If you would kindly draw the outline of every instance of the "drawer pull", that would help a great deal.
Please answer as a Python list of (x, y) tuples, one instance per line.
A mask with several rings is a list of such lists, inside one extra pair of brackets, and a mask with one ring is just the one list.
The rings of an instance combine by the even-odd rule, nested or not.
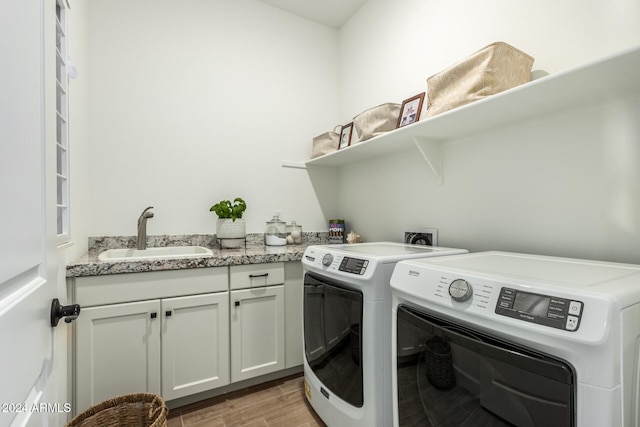
[(169, 310), (165, 312), (165, 316), (168, 317), (170, 317), (172, 315), (172, 311), (170, 310)]
[(270, 274), (268, 273), (265, 273), (257, 275), (250, 274), (249, 277), (250, 278), (266, 277)]
[(240, 305), (240, 301), (235, 301), (234, 303), (235, 307), (239, 307)]
[(157, 313), (156, 312), (152, 312), (150, 315), (151, 320), (152, 319), (155, 319), (157, 317)]

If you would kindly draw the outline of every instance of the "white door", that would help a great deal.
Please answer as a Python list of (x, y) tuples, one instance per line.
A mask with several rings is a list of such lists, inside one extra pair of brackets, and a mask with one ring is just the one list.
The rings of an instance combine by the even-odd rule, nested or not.
[(65, 419), (68, 406), (65, 381), (54, 367), (54, 351), (61, 344), (58, 329), (50, 327), (50, 308), (52, 299), (58, 296), (56, 247), (55, 154), (45, 151), (46, 142), (55, 137), (55, 87), (45, 82), (44, 76), (55, 72), (55, 51), (42, 49), (51, 34), (55, 34), (55, 2), (48, 0), (1, 0), (0, 27), (0, 53), (3, 65), (0, 69), (0, 221), (2, 239), (0, 246), (0, 337), (2, 344), (0, 355), (0, 426), (55, 426)]

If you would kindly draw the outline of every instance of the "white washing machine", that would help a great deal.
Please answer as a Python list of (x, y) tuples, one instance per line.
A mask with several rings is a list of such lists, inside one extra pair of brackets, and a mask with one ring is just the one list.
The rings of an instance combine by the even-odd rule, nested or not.
[(394, 267), (399, 260), (468, 253), (466, 250), (386, 242), (345, 245), (309, 246), (302, 257), (304, 272), (304, 368), (306, 397), (314, 409), (329, 427), (386, 427), (391, 425), (392, 414), (391, 391), (391, 292), (389, 282)]
[(391, 279), (392, 293), (393, 393), (395, 426), (486, 425), (607, 427), (638, 426), (640, 418), (640, 266), (634, 265), (496, 252), (487, 252), (424, 260), (411, 260), (398, 263)]

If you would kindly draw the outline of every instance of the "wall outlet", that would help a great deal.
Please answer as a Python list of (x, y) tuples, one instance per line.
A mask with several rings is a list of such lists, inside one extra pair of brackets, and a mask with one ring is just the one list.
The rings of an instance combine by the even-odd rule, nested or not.
[(437, 237), (437, 229), (429, 228), (417, 228), (409, 228), (410, 231), (404, 231), (403, 242), (409, 244), (414, 244), (430, 246), (438, 246)]

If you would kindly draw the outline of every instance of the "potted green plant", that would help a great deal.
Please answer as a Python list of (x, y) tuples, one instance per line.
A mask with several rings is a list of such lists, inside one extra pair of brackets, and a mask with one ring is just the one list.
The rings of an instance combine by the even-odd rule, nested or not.
[(220, 241), (221, 247), (231, 248), (241, 246), (246, 235), (246, 222), (242, 217), (247, 208), (246, 203), (242, 198), (238, 197), (231, 202), (230, 200), (223, 200), (211, 206), (210, 211), (215, 213), (218, 217), (216, 225), (216, 236)]

